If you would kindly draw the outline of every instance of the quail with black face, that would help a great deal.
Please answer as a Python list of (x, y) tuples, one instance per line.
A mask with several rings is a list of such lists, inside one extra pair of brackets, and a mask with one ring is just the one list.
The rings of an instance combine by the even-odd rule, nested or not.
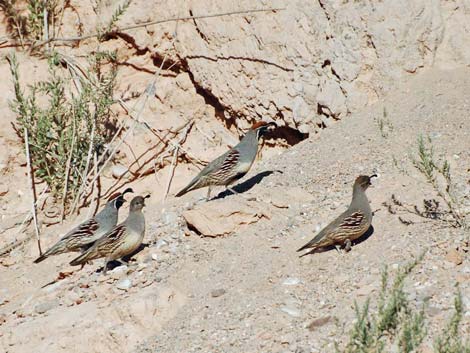
[(91, 244), (109, 231), (117, 224), (118, 218), (118, 213), (120, 208), (126, 201), (123, 196), (127, 193), (133, 193), (132, 188), (127, 188), (124, 192), (111, 195), (108, 199), (108, 201), (103, 209), (93, 217), (85, 221), (70, 231), (43, 254), (36, 259), (33, 263), (38, 263), (44, 260), (51, 255), (56, 255), (69, 252), (79, 252), (85, 250)]
[(223, 186), (228, 187), (248, 173), (256, 157), (258, 150), (258, 142), (260, 138), (270, 130), (278, 126), (273, 122), (256, 122), (250, 129), (238, 144), (228, 151), (211, 162), (184, 188), (175, 195), (179, 197), (190, 191), (205, 187), (209, 187), (207, 195), (207, 199), (209, 199), (212, 186)]

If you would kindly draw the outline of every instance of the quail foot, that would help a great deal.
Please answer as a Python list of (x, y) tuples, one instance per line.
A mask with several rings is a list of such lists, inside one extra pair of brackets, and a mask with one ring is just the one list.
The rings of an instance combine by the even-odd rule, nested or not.
[(111, 195), (108, 200), (104, 208), (92, 218), (85, 221), (70, 231), (44, 253), (35, 260), (34, 263), (38, 263), (44, 260), (51, 255), (56, 255), (69, 252), (79, 252), (85, 250), (91, 244), (109, 231), (117, 224), (119, 210), (125, 201), (124, 196), (127, 193), (133, 193), (132, 188), (127, 188), (124, 192)]
[(224, 186), (233, 193), (237, 193), (228, 186), (232, 184), (248, 173), (256, 157), (258, 150), (258, 141), (267, 131), (277, 126), (274, 122), (267, 123), (265, 122), (256, 122), (250, 129), (238, 144), (228, 151), (211, 162), (184, 188), (175, 195), (179, 197), (190, 191), (205, 187), (208, 187), (207, 200), (209, 199), (212, 186)]
[(103, 257), (105, 258), (104, 269), (106, 275), (108, 262), (116, 260), (124, 264), (122, 257), (129, 255), (136, 251), (142, 243), (145, 231), (145, 218), (142, 210), (145, 205), (145, 199), (151, 196), (147, 195), (146, 197), (136, 196), (131, 200), (129, 214), (126, 220), (122, 223), (116, 226), (106, 234), (99, 239), (87, 250), (75, 259), (70, 262), (71, 265), (82, 265), (89, 261)]
[(371, 185), (371, 178), (376, 176), (375, 174), (370, 176), (359, 176), (355, 181), (353, 188), (353, 193), (352, 200), (348, 209), (339, 216), (332, 222), (324, 228), (309, 242), (296, 251), (301, 251), (307, 249), (311, 250), (301, 256), (313, 253), (319, 249), (335, 245), (344, 245), (346, 251), (350, 250), (352, 241), (362, 236), (370, 227), (372, 220), (372, 213), (369, 202), (365, 193), (366, 189)]

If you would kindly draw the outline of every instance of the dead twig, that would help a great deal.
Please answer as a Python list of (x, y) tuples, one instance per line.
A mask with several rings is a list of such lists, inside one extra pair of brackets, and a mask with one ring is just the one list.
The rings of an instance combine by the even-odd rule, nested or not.
[[(221, 17), (226, 16), (246, 14), (264, 12), (272, 12), (285, 10), (285, 8), (264, 8), (260, 9), (242, 10), (220, 13), (203, 15), (195, 16), (188, 16), (171, 18), (146, 22), (138, 24), (117, 28), (107, 34), (112, 35), (118, 33), (123, 32), (134, 29), (171, 22), (180, 21), (185, 21), (199, 19)], [(75, 42), (93, 38), (100, 36), (102, 33), (91, 33), (86, 35), (74, 37), (62, 38), (50, 38), (41, 42), (37, 43), (31, 42), (26, 44), (31, 44), (31, 51), (37, 48), (52, 42)]]
[(194, 123), (194, 120), (191, 120), (183, 132), (181, 137), (177, 143), (176, 143), (174, 148), (173, 157), (169, 171), (167, 183), (165, 190), (164, 199), (166, 199), (168, 195), (171, 185), (172, 180), (174, 175), (174, 171), (176, 167), (177, 163), (178, 153), (182, 143), (186, 140), (187, 135), (189, 132)]
[(75, 145), (75, 131), (76, 133), (75, 124), (75, 119), (74, 119), (72, 135), (72, 139), (70, 152), (67, 161), (66, 169), (65, 174), (65, 183), (62, 197), (61, 216), (60, 215), (61, 222), (63, 222), (65, 218), (65, 206), (66, 198), (68, 190), (68, 181), (70, 173), (70, 167), (73, 153)]
[[(7, 254), (22, 244), (28, 241), (33, 237), (35, 233), (31, 233), (24, 239), (19, 239), (11, 243), (0, 249), (0, 257), (1, 257)], [(33, 218), (32, 211), (32, 209), (19, 225), (19, 230), (16, 234), (20, 234), (23, 230), (23, 225), (28, 224)], [(35, 204), (35, 208), (42, 199), (44, 195), (48, 190), (48, 186), (46, 186), (39, 196)]]
[(42, 255), (42, 252), (40, 240), (40, 234), (38, 225), (36, 205), (36, 201), (37, 201), (35, 188), (33, 168), (32, 167), (30, 154), (29, 143), (29, 136), (27, 127), (25, 127), (24, 130), (25, 144), (27, 163), (28, 176), (32, 195), (32, 206), (31, 210), (33, 218), (34, 224), (35, 233), (38, 245), (39, 255)]
[[(94, 138), (96, 126), (96, 116), (93, 120), (92, 130), (91, 132), (89, 148), (86, 161), (85, 168), (83, 173), (82, 184), (81, 184), (76, 196), (70, 213), (73, 214), (78, 206), (78, 203), (86, 186), (87, 182), (87, 178), (86, 174), (89, 168), (89, 166), (91, 158), (93, 151), (94, 143)], [(93, 184), (94, 180), (93, 181), (91, 184)]]

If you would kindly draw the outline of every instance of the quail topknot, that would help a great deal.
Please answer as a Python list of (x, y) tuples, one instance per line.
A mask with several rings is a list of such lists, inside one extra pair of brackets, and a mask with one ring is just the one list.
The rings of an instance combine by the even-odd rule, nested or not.
[(211, 162), (184, 188), (175, 195), (179, 197), (190, 191), (208, 186), (207, 200), (210, 198), (211, 186), (216, 186), (218, 185), (227, 187), (241, 178), (248, 173), (256, 157), (258, 150), (258, 141), (267, 131), (277, 126), (274, 122), (256, 122), (250, 129), (237, 145)]
[(124, 196), (127, 193), (133, 193), (132, 188), (127, 188), (124, 192), (111, 195), (108, 199), (108, 201), (103, 209), (93, 217), (83, 222), (74, 228), (65, 235), (56, 243), (44, 253), (35, 260), (34, 263), (40, 263), (48, 257), (52, 255), (56, 255), (69, 252), (78, 252), (83, 251), (91, 245), (95, 241), (113, 228), (117, 224), (118, 218), (118, 211), (125, 201)]
[(150, 195), (145, 196), (147, 197), (137, 196), (131, 200), (129, 214), (126, 220), (122, 223), (116, 226), (98, 240), (88, 249), (82, 254), (70, 262), (71, 265), (83, 265), (92, 260), (105, 257), (104, 270), (104, 274), (106, 274), (108, 262), (113, 260), (117, 260), (123, 264), (125, 263), (121, 258), (131, 254), (138, 249), (142, 242), (145, 232), (145, 218), (142, 210), (145, 205), (145, 201)]
[(353, 194), (351, 203), (347, 210), (340, 215), (332, 222), (324, 228), (309, 242), (296, 251), (301, 251), (307, 249), (311, 250), (301, 256), (312, 253), (319, 249), (335, 245), (344, 245), (346, 250), (350, 250), (352, 241), (360, 237), (369, 229), (373, 217), (369, 202), (365, 193), (366, 189), (371, 185), (371, 178), (378, 176), (374, 174), (375, 175), (367, 176), (362, 175), (356, 178), (353, 188)]

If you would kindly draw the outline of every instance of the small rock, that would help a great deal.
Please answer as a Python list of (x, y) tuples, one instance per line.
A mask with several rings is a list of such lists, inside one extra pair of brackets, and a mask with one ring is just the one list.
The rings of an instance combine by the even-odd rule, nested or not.
[(293, 277), (288, 277), (281, 283), (284, 285), (294, 286), (299, 284), (301, 282), (300, 279)]
[(53, 300), (38, 304), (34, 307), (35, 312), (39, 314), (42, 314), (46, 312), (59, 306), (60, 304), (58, 300), (56, 299), (54, 300)]
[(176, 223), (178, 219), (178, 215), (177, 213), (172, 211), (167, 211), (169, 212), (164, 212), (162, 216), (162, 220), (164, 224), (174, 224)]
[(310, 324), (309, 323), (307, 327), (310, 331), (314, 331), (317, 328), (325, 325), (331, 321), (331, 316), (326, 316), (313, 320)]
[[(155, 246), (158, 250), (159, 249), (163, 247), (168, 246), (168, 242), (167, 241), (163, 239), (159, 239), (156, 243)], [(153, 254), (152, 255), (153, 257)]]
[(132, 283), (130, 279), (128, 278), (124, 278), (116, 283), (116, 287), (121, 290), (127, 291), (128, 290), (132, 287)]
[(284, 306), (280, 308), (280, 310), (286, 313), (291, 316), (296, 317), (300, 317), (300, 310), (296, 309), (298, 308), (288, 306)]
[(219, 297), (225, 294), (226, 292), (226, 290), (222, 288), (218, 288), (220, 289), (216, 289), (211, 292), (211, 296), (215, 298), (218, 297)]
[(446, 256), (445, 255), (445, 260), (452, 263), (457, 266), (461, 264), (462, 264), (463, 260), (461, 254), (455, 249), (450, 249), (449, 251), (448, 249)]
[(0, 197), (4, 196), (9, 192), (9, 188), (8, 185), (4, 184), (0, 184)]
[(123, 277), (127, 272), (127, 266), (125, 265), (121, 265), (119, 266), (114, 268), (113, 270), (108, 272), (110, 275), (110, 277), (117, 280)]
[(127, 173), (128, 169), (128, 168), (120, 164), (117, 164), (112, 167), (112, 174), (114, 178), (118, 179), (125, 175)]

